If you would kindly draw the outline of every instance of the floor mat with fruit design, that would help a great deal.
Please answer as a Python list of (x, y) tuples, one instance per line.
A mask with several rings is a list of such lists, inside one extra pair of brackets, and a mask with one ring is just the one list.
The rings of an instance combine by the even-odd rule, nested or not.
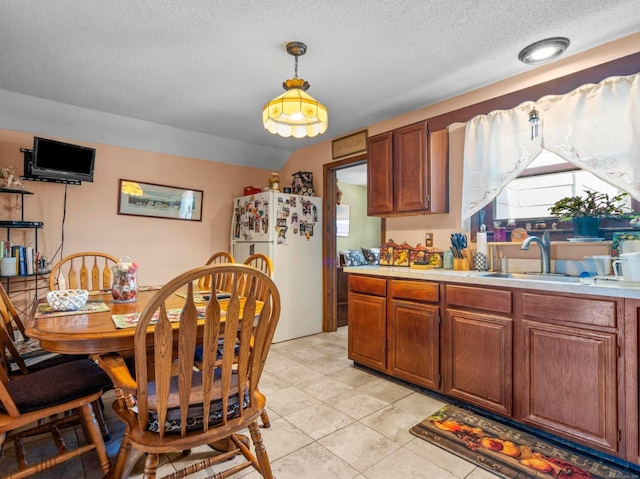
[(544, 439), (452, 405), (448, 405), (410, 429), (411, 433), (427, 441), (439, 446), (500, 476), (509, 479), (640, 479), (638, 475), (631, 471), (580, 453), (568, 448), (560, 447)]

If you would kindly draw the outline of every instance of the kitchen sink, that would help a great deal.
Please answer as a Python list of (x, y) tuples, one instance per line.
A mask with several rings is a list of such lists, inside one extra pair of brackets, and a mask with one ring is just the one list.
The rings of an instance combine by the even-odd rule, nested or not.
[(494, 278), (506, 278), (510, 279), (535, 281), (556, 282), (580, 283), (582, 278), (569, 276), (561, 274), (537, 273), (520, 273), (498, 272), (492, 272), (490, 273), (482, 274), (481, 277)]

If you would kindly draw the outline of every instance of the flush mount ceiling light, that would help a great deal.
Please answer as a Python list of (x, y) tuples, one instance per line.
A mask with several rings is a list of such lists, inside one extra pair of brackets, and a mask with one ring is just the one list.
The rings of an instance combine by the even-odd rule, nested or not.
[(545, 63), (554, 60), (564, 53), (570, 43), (570, 39), (563, 37), (553, 37), (536, 42), (524, 48), (518, 55), (518, 59), (524, 63), (530, 65), (535, 65)]
[(308, 46), (301, 42), (291, 42), (286, 45), (287, 52), (295, 57), (295, 71), (294, 78), (286, 80), (282, 85), (286, 92), (266, 104), (263, 110), (263, 123), (266, 130), (273, 134), (277, 134), (283, 137), (288, 137), (292, 136), (296, 138), (313, 137), (326, 131), (328, 123), (328, 115), (326, 107), (305, 92), (310, 87), (309, 83), (302, 79), (298, 79), (298, 57), (305, 54)]

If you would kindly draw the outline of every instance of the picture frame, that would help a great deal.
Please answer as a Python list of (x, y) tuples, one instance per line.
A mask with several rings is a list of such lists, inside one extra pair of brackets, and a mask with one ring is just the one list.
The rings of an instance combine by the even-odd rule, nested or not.
[(367, 144), (368, 130), (365, 129), (332, 141), (332, 159), (335, 160), (361, 153), (365, 153), (367, 150)]
[(192, 221), (202, 221), (203, 191), (199, 190), (158, 184), (120, 178), (118, 192), (118, 215), (143, 216), (157, 218)]

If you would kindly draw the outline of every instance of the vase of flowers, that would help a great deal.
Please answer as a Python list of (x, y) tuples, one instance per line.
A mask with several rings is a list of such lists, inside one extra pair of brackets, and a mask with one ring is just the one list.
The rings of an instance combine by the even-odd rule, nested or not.
[(624, 200), (629, 194), (625, 192), (619, 194), (611, 197), (607, 194), (585, 189), (585, 196), (575, 196), (562, 198), (549, 208), (549, 212), (554, 216), (558, 217), (560, 221), (571, 221), (573, 224), (573, 229), (575, 237), (598, 237), (600, 222), (602, 218), (624, 219), (629, 211)]
[(131, 258), (127, 257), (122, 259), (112, 267), (114, 278), (113, 277), (112, 295), (115, 303), (122, 303), (133, 302), (136, 300), (138, 292), (137, 273), (138, 266), (137, 263), (131, 261)]

